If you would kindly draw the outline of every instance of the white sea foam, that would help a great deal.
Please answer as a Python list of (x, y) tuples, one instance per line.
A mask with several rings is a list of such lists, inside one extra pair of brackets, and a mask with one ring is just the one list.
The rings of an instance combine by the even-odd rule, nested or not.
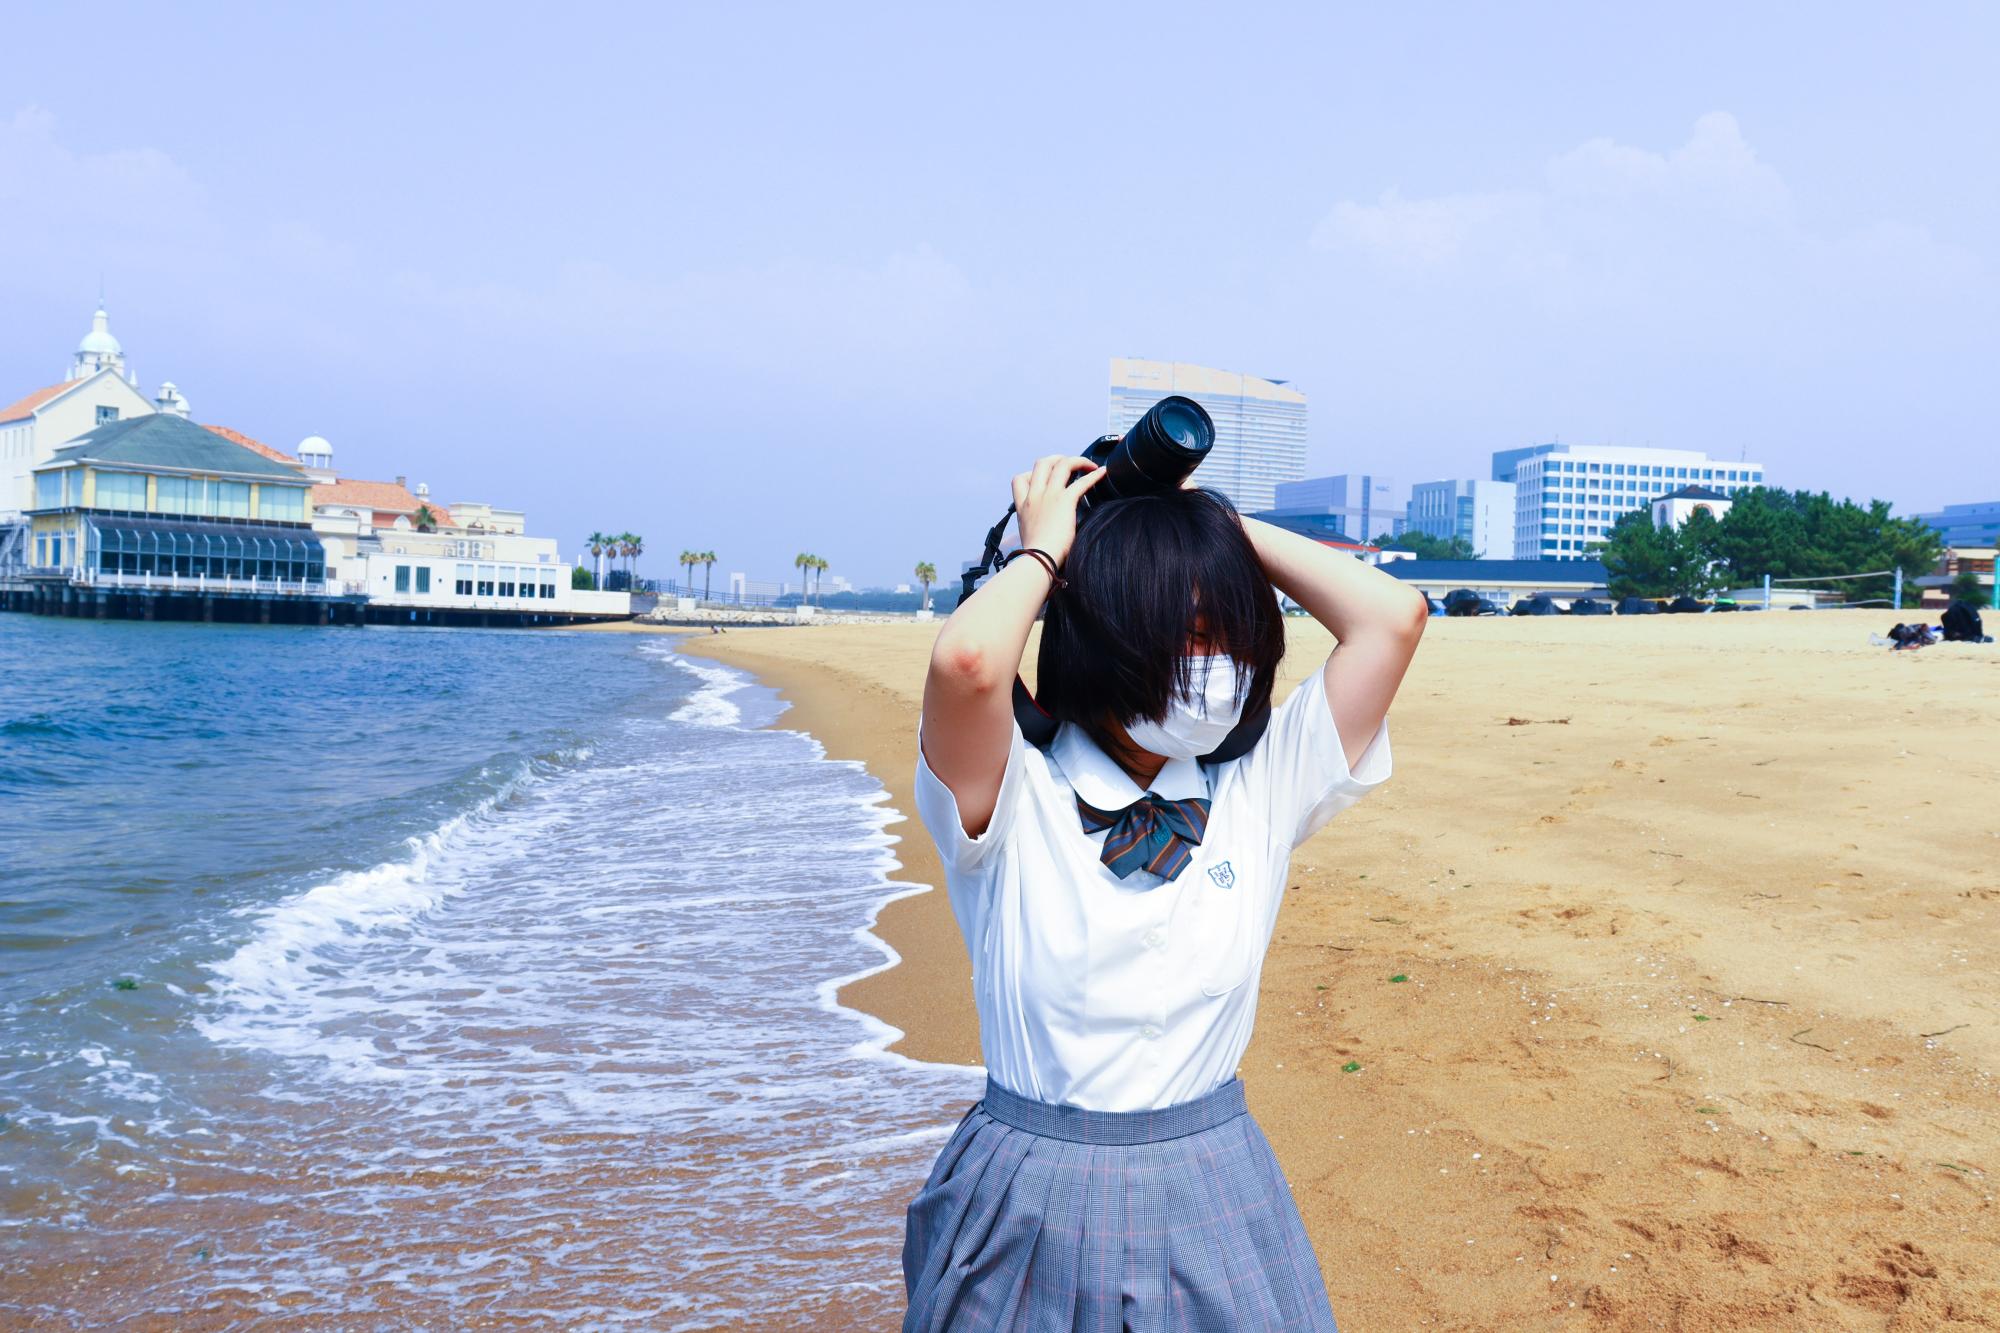
[[(860, 765), (833, 761), (804, 733), (754, 728), (779, 709), (742, 673), (665, 654), (662, 667), (696, 684), (661, 720), (639, 719), (603, 741), (590, 762), (527, 773), (383, 864), (336, 877), (254, 915), (248, 938), (220, 962), (200, 1029), (218, 1045), (267, 1062), (266, 1098), (294, 1138), (270, 1150), (309, 1158), (314, 1177), (338, 1183), (314, 1195), (320, 1227), (265, 1237), (229, 1279), (274, 1301), (289, 1275), (396, 1252), (408, 1267), (397, 1278), (450, 1305), (505, 1298), (510, 1309), (552, 1308), (591, 1324), (804, 1324), (828, 1291), (879, 1292), (885, 1319), (901, 1290), (896, 1260), (903, 1206), (977, 1087), (978, 1072), (885, 1055), (895, 1029), (837, 1004), (839, 987), (897, 961), (870, 928), (883, 903), (923, 888), (893, 881), (896, 812)], [(339, 1311), (341, 1284), (318, 1284), (303, 1308)], [(553, 1267), (528, 1258), (553, 1242), (564, 1248)], [(651, 1274), (654, 1290), (634, 1289), (633, 1273)]]
[(671, 715), (673, 720), (708, 727), (734, 726), (742, 720), (741, 708), (729, 698), (752, 684), (751, 679), (742, 672), (665, 653), (672, 663), (702, 681), (704, 686)]

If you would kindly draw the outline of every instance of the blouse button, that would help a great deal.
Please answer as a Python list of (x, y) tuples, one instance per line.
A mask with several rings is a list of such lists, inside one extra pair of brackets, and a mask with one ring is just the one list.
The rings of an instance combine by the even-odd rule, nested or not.
[(1149, 1023), (1142, 1027), (1141, 1032), (1142, 1037), (1148, 1040), (1153, 1040), (1158, 1038), (1161, 1034), (1160, 1029), (1156, 1026)]
[(1148, 947), (1156, 949), (1161, 948), (1164, 943), (1164, 935), (1159, 929), (1151, 929), (1144, 935), (1143, 941)]

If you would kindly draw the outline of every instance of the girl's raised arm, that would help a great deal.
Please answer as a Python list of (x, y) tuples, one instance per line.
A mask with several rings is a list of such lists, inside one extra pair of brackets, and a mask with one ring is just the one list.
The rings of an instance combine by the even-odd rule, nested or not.
[(1427, 625), (1430, 604), (1420, 590), (1356, 559), (1305, 537), (1247, 517), (1242, 522), (1272, 583), (1333, 634), (1338, 643), (1324, 665), (1325, 691), (1349, 764), (1356, 763), (1383, 721)]
[[(1013, 560), (958, 606), (938, 634), (929, 663), (922, 709), (921, 745), (925, 761), (955, 797), (966, 835), (977, 838), (986, 830), (998, 798), (1012, 739), (1012, 691), (1030, 630), (1051, 589), (1051, 574), (1041, 561), (1031, 557)], [(1041, 550), (1060, 568), (1074, 539), (1078, 501), (1105, 473), (1083, 457), (1049, 455), (1012, 480), (1023, 547)]]

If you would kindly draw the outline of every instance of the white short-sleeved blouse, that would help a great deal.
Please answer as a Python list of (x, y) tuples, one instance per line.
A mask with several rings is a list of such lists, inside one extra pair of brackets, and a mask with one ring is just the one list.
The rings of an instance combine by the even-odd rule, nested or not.
[(1121, 810), (1144, 792), (1078, 728), (1065, 724), (1046, 751), (1029, 746), (1016, 727), (995, 811), (983, 835), (967, 837), (952, 795), (918, 749), (917, 808), (944, 861), (948, 896), (970, 954), (984, 1061), (1000, 1087), (1037, 1100), (1109, 1111), (1155, 1109), (1197, 1098), (1233, 1077), (1251, 1036), (1262, 963), (1285, 887), (1292, 848), (1389, 777), (1392, 765), (1386, 720), (1351, 771), (1326, 698), (1323, 670), (1315, 670), (1273, 712), (1267, 730), (1249, 754), (1206, 769), (1193, 760), (1168, 761), (1147, 789), (1170, 800), (1205, 795), (1212, 801), (1204, 840), (1188, 866), (1171, 882), (1141, 870), (1121, 880), (1098, 860), (1105, 832), (1085, 833), (1075, 804), (1078, 793), (1099, 809)]

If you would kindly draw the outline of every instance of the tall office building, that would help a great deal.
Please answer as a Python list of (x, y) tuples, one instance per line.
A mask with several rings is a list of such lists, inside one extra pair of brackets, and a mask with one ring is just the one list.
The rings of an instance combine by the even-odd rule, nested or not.
[(1303, 477), (1307, 442), (1307, 404), (1305, 394), (1285, 382), (1187, 364), (1113, 357), (1110, 367), (1109, 431), (1122, 434), (1162, 398), (1176, 394), (1194, 399), (1208, 411), (1217, 429), (1214, 449), (1197, 474), (1197, 481), (1226, 495), (1242, 513), (1272, 508), (1279, 485)]
[(1493, 480), (1516, 483), (1513, 553), (1515, 559), (1593, 559), (1614, 523), (1628, 511), (1646, 507), (1668, 492), (1696, 483), (1728, 498), (1765, 482), (1762, 463), (1717, 461), (1698, 451), (1616, 446), (1575, 446), (1551, 443), (1493, 453)]
[(1510, 559), (1514, 550), (1516, 487), (1513, 482), (1471, 479), (1419, 482), (1413, 488), (1408, 510), (1409, 528), (1442, 540), (1464, 538), (1478, 558)]
[(1266, 513), (1278, 518), (1332, 517), (1341, 531), (1356, 542), (1367, 543), (1380, 536), (1399, 536), (1406, 524), (1406, 502), (1394, 479), (1372, 474), (1337, 474), (1329, 476), (1282, 483), (1276, 489), (1276, 504)]

